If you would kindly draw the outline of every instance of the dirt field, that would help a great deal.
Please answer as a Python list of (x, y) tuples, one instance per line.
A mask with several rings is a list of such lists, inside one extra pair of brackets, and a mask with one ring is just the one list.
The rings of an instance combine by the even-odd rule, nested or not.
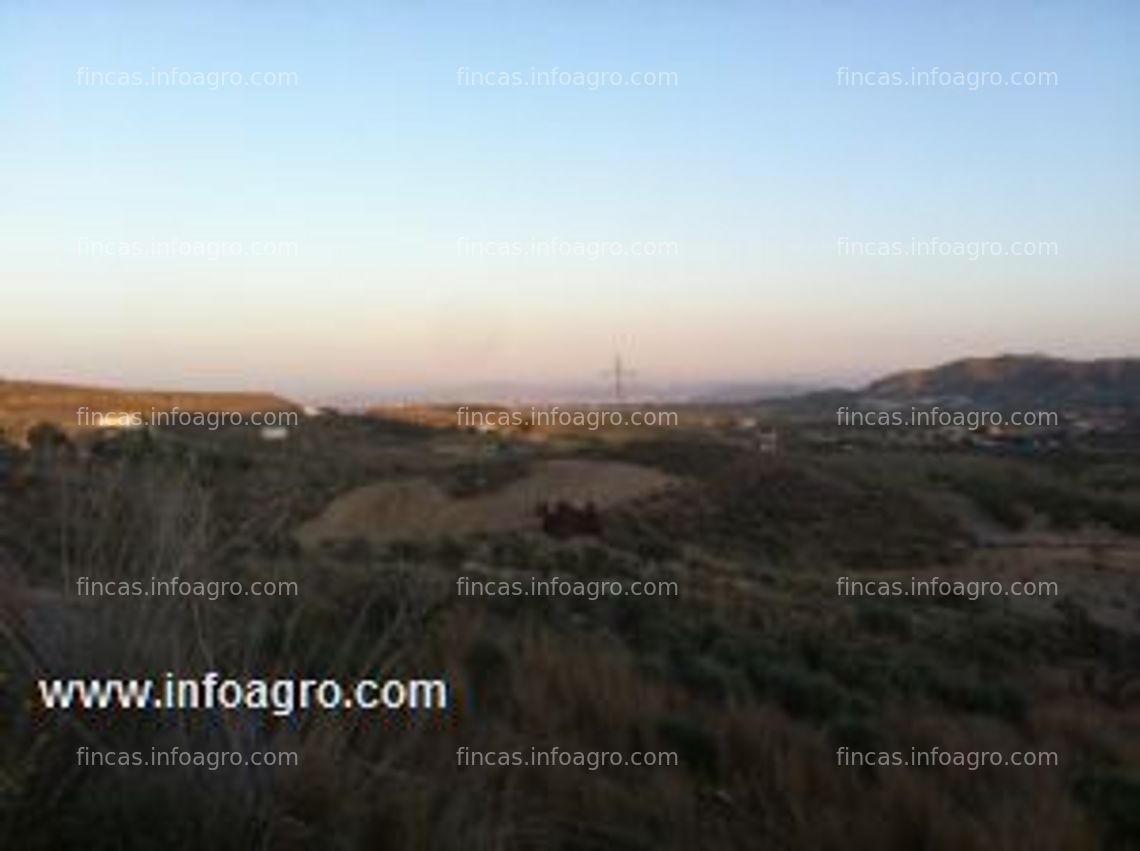
[(444, 534), (459, 536), (475, 533), (539, 527), (534, 508), (542, 501), (592, 501), (601, 509), (656, 492), (675, 483), (673, 478), (654, 470), (630, 464), (574, 460), (553, 460), (536, 464), (533, 473), (489, 495), (455, 499), (425, 478), (406, 478), (359, 487), (333, 500), (320, 516), (302, 525), (295, 536), (304, 547), (318, 546), (324, 542), (362, 538), (377, 543), (415, 539), (432, 539)]

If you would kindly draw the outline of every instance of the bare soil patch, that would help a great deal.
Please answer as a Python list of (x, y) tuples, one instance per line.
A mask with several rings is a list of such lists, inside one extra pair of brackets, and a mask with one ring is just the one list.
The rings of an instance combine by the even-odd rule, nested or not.
[(375, 543), (537, 528), (536, 506), (543, 501), (593, 502), (600, 510), (666, 489), (676, 482), (675, 478), (655, 470), (626, 463), (560, 459), (536, 463), (531, 473), (491, 494), (455, 499), (430, 480), (420, 477), (384, 481), (357, 488), (333, 500), (320, 515), (300, 526), (296, 537), (304, 547), (317, 546), (325, 542), (363, 538)]

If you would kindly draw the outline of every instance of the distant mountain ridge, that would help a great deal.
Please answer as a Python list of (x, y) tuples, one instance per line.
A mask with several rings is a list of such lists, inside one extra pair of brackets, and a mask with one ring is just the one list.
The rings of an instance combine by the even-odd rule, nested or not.
[(1140, 405), (1140, 358), (1119, 358), (1078, 361), (1038, 355), (1002, 355), (995, 357), (962, 359), (929, 369), (918, 369), (899, 372), (870, 383), (860, 392), (861, 396), (910, 400), (923, 399), (968, 400), (976, 404), (1011, 405), (1032, 405), (1049, 409), (1057, 407), (1117, 407), (1134, 408)]
[(1117, 410), (1140, 415), (1140, 358), (1110, 358), (1082, 361), (1039, 355), (1004, 354), (999, 356), (965, 358), (929, 368), (905, 370), (885, 376), (855, 390), (834, 389), (787, 398), (780, 405), (782, 409), (798, 412), (821, 412), (845, 405), (875, 408), (887, 404), (940, 404), (946, 407), (965, 409), (1068, 411), (1096, 411)]
[[(590, 404), (612, 404), (616, 402), (614, 387), (603, 380), (591, 382), (481, 382), (420, 388), (395, 388), (369, 393), (344, 394), (320, 399), (320, 403), (347, 409), (363, 409), (400, 403), (424, 405), (467, 404), (505, 405)], [(624, 389), (623, 403), (727, 404), (784, 398), (808, 392), (812, 385), (799, 382), (730, 381), (700, 380), (651, 382), (636, 380)]]

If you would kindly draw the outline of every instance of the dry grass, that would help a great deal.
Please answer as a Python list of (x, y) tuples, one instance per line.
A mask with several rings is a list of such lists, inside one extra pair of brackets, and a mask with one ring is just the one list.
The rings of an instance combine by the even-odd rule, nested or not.
[[(1075, 615), (1028, 621), (1033, 613), (924, 607), (905, 638), (871, 631), (847, 604), (820, 602), (819, 573), (805, 578), (694, 552), (690, 583), (708, 583), (677, 599), (576, 605), (566, 602), (456, 600), (453, 569), (429, 554), (410, 565), (345, 560), (332, 553), (269, 552), (252, 546), (260, 530), (286, 526), (296, 507), (282, 502), (283, 517), (260, 516), (234, 499), (233, 474), (171, 463), (125, 462), (92, 467), (65, 467), (4, 502), (0, 555), (5, 590), (0, 610), (0, 847), (291, 849), (421, 848), (452, 849), (880, 849), (903, 851), (1127, 848), (1108, 812), (1120, 798), (1090, 803), (1073, 792), (1089, 775), (1136, 764), (1140, 734), (1127, 693), (1103, 685), (1127, 673), (1129, 647), (1110, 625), (1083, 624)], [(162, 716), (45, 714), (28, 702), (37, 676), (139, 676), (170, 670), (190, 674), (210, 669), (250, 676), (292, 671), (349, 679), (378, 672), (446, 672), (459, 703), (443, 717), (377, 719), (367, 714), (315, 714), (284, 724), (224, 713)], [(1064, 756), (1060, 770), (854, 769), (835, 764), (840, 730), (866, 731), (878, 748), (1055, 749)], [(249, 579), (252, 574), (300, 579), (300, 599), (208, 602), (173, 598), (77, 600), (66, 591), (76, 575), (113, 579), (158, 576)], [(73, 753), (80, 744), (103, 749), (298, 750), (300, 770), (79, 769)], [(524, 750), (556, 746), (566, 750), (676, 750), (682, 762), (676, 769), (458, 767), (455, 749)], [(545, 487), (581, 487), (583, 480), (624, 499), (670, 480), (631, 467), (546, 465)], [(1020, 689), (1029, 707), (1024, 719), (938, 702), (939, 688), (960, 686), (976, 674), (976, 689)], [(519, 536), (518, 565), (585, 571), (576, 548)], [(513, 519), (537, 494), (522, 487), (509, 501), (484, 503), (514, 487), (510, 483), (494, 495), (461, 500)], [(401, 520), (455, 533), (455, 517), (425, 517), (427, 505), (404, 505)], [(998, 629), (1031, 626), (1047, 655)], [(628, 566), (605, 542), (590, 557)], [(315, 482), (295, 474), (276, 485), (283, 491)]]

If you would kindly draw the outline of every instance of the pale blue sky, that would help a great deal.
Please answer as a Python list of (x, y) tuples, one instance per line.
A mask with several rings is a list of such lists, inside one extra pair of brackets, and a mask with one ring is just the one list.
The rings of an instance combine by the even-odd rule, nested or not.
[[(843, 379), (972, 354), (1035, 350), (1077, 356), (1140, 354), (1140, 6), (1130, 2), (601, 2), (104, 3), (7, 1), (0, 8), (0, 245), (4, 253), (0, 375), (174, 386), (260, 386), (306, 394), (489, 380), (590, 380), (617, 348), (652, 379)], [(1040, 87), (858, 87), (838, 85), (837, 70), (903, 72), (936, 67), (945, 71), (1052, 72), (1058, 83)], [(836, 251), (841, 239), (857, 241), (1055, 242), (1055, 257), (849, 257)], [(554, 69), (566, 71), (671, 72), (677, 84), (662, 87), (464, 86), (461, 73)], [(170, 70), (294, 73), (298, 84), (284, 87), (92, 86), (91, 73)], [(494, 257), (479, 246), (553, 241), (569, 245), (673, 245), (668, 257)], [(156, 241), (198, 249), (237, 244), (244, 257), (157, 257)], [(90, 256), (124, 244), (142, 246), (139, 256)], [(266, 242), (289, 256), (250, 256)]]

